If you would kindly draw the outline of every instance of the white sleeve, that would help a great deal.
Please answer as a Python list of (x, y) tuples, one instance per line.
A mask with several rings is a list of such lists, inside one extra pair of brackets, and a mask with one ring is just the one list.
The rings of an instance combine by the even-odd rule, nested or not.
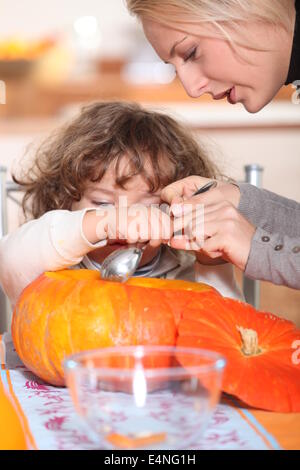
[(195, 278), (196, 282), (203, 282), (208, 284), (215, 288), (222, 296), (231, 298), (243, 301), (245, 301), (243, 294), (239, 288), (236, 281), (234, 271), (233, 265), (229, 263), (218, 265), (203, 265), (196, 261), (195, 264)]
[(41, 218), (27, 222), (12, 233), (7, 235), (0, 240), (0, 283), (13, 307), (24, 288), (42, 273), (46, 271), (57, 271), (78, 264), (87, 253), (95, 249), (106, 245), (106, 239), (95, 244), (91, 244), (83, 234), (82, 225), (83, 217), (90, 208), (79, 211), (54, 210), (44, 214)]

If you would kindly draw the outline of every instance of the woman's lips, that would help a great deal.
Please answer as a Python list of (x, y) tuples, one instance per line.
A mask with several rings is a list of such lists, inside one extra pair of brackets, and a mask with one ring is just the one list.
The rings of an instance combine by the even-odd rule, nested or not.
[(213, 97), (215, 100), (219, 100), (224, 98), (226, 97), (231, 104), (235, 104), (236, 102), (236, 94), (235, 87), (233, 87), (218, 95), (216, 95)]
[(230, 91), (231, 92), (227, 95), (227, 99), (230, 104), (235, 104), (237, 103), (236, 90), (234, 86)]
[(227, 96), (230, 90), (230, 89), (218, 95), (215, 95), (214, 98), (215, 100), (219, 100), (222, 99)]

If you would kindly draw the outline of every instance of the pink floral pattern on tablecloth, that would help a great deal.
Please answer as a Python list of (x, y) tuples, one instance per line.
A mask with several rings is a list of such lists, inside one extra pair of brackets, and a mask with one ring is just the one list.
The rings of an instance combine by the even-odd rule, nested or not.
[[(89, 449), (102, 448), (101, 442), (96, 442), (95, 437), (89, 433), (84, 424), (75, 412), (72, 403), (68, 390), (64, 388), (53, 387), (36, 378), (32, 373), (22, 367), (21, 363), (13, 349), (10, 337), (6, 334), (1, 341), (5, 341), (6, 351), (6, 367), (10, 372), (10, 376), (14, 391), (28, 420), (31, 432), (39, 449), (67, 450), (72, 449)], [(227, 404), (220, 403), (210, 421), (208, 428), (200, 442), (182, 434), (182, 439), (190, 438), (190, 449), (210, 449), (214, 450), (223, 449), (267, 449), (265, 442), (259, 434), (255, 432), (234, 408)], [(149, 411), (152, 419), (168, 420), (168, 414), (171, 404), (162, 397), (159, 407)], [(114, 410), (112, 421), (127, 420), (126, 411), (120, 407), (120, 410)], [(184, 416), (178, 420), (184, 424), (185, 420)], [(1, 378), (5, 381), (5, 375), (2, 370)]]

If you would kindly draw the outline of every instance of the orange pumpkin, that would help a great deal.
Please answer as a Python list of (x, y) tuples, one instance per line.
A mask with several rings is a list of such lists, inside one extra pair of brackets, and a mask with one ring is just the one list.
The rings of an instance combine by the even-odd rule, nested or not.
[(86, 270), (67, 270), (63, 271), (44, 273), (23, 291), (15, 308), (12, 325), (12, 334), (15, 347), (23, 363), (38, 376), (49, 383), (60, 386), (64, 384), (63, 361), (66, 355), (85, 350), (112, 346), (137, 345), (176, 345), (177, 325), (184, 309), (199, 297), (199, 293), (207, 292), (214, 297), (220, 296), (213, 288), (206, 285), (184, 281), (134, 278), (124, 284), (101, 280), (99, 272)]
[(259, 312), (249, 305), (235, 300), (219, 297), (211, 298), (205, 294), (199, 302), (194, 302), (194, 306), (184, 311), (182, 319), (179, 323), (177, 345), (181, 346), (196, 347), (213, 350), (220, 353), (228, 359), (223, 380), (223, 391), (235, 396), (244, 402), (254, 407), (280, 412), (300, 412), (300, 333), (291, 322), (277, 317), (269, 313)]
[(209, 349), (221, 353), (228, 361), (223, 383), (223, 390), (254, 407), (281, 412), (300, 411), (300, 367), (296, 349), (300, 343), (300, 333), (292, 323), (268, 313), (259, 312), (247, 304), (220, 296), (212, 287), (202, 284), (183, 281), (142, 278), (132, 278), (125, 285), (101, 280), (99, 272), (84, 270), (44, 273), (23, 291), (14, 311), (12, 333), (16, 350), (26, 366), (41, 378), (55, 385), (64, 385), (62, 363), (65, 356), (79, 351), (117, 345), (174, 345)]
[(25, 434), (23, 430), (21, 422), (12, 402), (0, 381), (0, 450), (28, 450)]

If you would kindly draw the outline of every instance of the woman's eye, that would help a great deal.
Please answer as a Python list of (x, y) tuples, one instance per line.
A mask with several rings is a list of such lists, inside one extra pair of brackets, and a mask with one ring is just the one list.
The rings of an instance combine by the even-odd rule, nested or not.
[(197, 50), (197, 47), (196, 47), (185, 57), (184, 58), (184, 62), (186, 62), (190, 60), (195, 58)]

